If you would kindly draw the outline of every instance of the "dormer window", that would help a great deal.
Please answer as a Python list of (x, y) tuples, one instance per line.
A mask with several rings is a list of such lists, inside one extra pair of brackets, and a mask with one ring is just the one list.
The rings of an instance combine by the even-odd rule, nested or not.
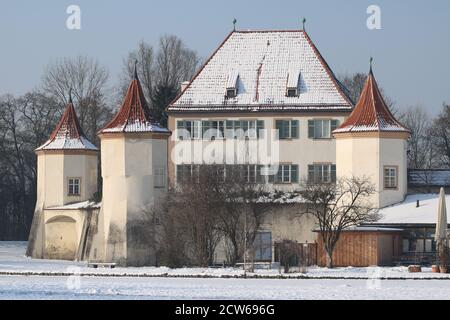
[(297, 97), (298, 95), (298, 90), (295, 88), (296, 89), (292, 88), (288, 88), (287, 91), (287, 97)]
[(228, 88), (226, 94), (226, 98), (235, 98), (237, 94), (237, 90), (234, 88)]
[(231, 98), (235, 98), (237, 95), (237, 91), (238, 83), (239, 73), (235, 71), (231, 71), (228, 75), (226, 87), (226, 97), (227, 99)]
[(288, 76), (286, 88), (286, 96), (289, 97), (297, 97), (298, 95), (299, 80), (300, 76), (300, 72), (295, 70), (293, 70), (288, 72)]

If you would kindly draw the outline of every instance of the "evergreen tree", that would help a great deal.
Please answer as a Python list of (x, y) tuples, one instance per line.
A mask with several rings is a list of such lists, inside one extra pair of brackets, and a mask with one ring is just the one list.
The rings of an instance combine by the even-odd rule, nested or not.
[(152, 98), (153, 107), (152, 110), (152, 115), (162, 126), (167, 127), (167, 121), (168, 117), (165, 111), (166, 108), (169, 104), (176, 96), (178, 92), (177, 88), (172, 85), (168, 85), (158, 84), (155, 88), (153, 97)]

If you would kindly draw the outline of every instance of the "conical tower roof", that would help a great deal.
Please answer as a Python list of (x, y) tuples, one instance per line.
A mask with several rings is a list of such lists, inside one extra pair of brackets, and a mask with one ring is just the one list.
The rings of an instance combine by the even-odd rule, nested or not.
[(66, 108), (59, 122), (48, 140), (42, 145), (36, 149), (36, 151), (45, 150), (93, 150), (98, 151), (97, 147), (87, 139), (79, 123), (71, 97), (70, 97)]
[(143, 92), (137, 73), (136, 67), (135, 65), (134, 77), (129, 86), (124, 100), (119, 110), (115, 116), (99, 133), (109, 133), (132, 132), (146, 132), (169, 133), (168, 129), (164, 128), (157, 123), (150, 114), (149, 108), (144, 96)]
[(340, 127), (333, 131), (333, 134), (356, 132), (403, 132), (410, 133), (410, 130), (405, 127), (396, 119), (387, 106), (381, 94), (371, 68), (358, 102), (349, 117)]

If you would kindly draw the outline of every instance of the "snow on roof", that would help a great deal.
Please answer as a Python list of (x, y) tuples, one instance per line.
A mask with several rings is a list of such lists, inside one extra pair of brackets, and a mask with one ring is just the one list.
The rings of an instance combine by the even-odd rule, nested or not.
[(45, 209), (52, 210), (70, 210), (89, 209), (97, 209), (101, 207), (101, 203), (94, 202), (89, 200), (87, 201), (73, 203), (61, 206), (56, 206), (47, 208)]
[(99, 150), (96, 146), (88, 140), (83, 132), (78, 120), (71, 98), (70, 98), (69, 102), (64, 113), (50, 137), (45, 143), (36, 149), (36, 151), (45, 150)]
[(300, 71), (295, 69), (290, 69), (287, 75), (287, 88), (298, 88), (299, 83)]
[(422, 170), (414, 170), (416, 169), (408, 171), (409, 184), (412, 186), (450, 186), (450, 169)]
[(339, 133), (356, 132), (378, 132), (382, 131), (393, 132), (411, 132), (399, 122), (395, 118), (389, 110), (380, 92), (372, 71), (371, 69), (366, 81), (358, 102), (348, 119), (337, 129), (333, 131), (333, 134)]
[(116, 115), (99, 133), (139, 132), (148, 132), (169, 133), (168, 129), (164, 128), (157, 123), (150, 114), (150, 110), (145, 99), (137, 73), (135, 68), (134, 77), (129, 86), (123, 102), (119, 110)]
[[(382, 224), (434, 224), (437, 222), (438, 212), (438, 204), (439, 194), (415, 194), (406, 196), (405, 201), (398, 204), (381, 209), (379, 212), (382, 216), (380, 220), (376, 222), (377, 225)], [(450, 211), (450, 195), (446, 195), (446, 201), (447, 211)], [(416, 201), (419, 200), (419, 207), (416, 209)], [(450, 224), (450, 214), (448, 217), (448, 221)]]
[[(233, 110), (298, 110), (341, 110), (350, 111), (354, 105), (346, 95), (333, 73), (312, 42), (306, 32), (299, 30), (292, 31), (235, 31), (230, 34), (200, 70), (187, 87), (168, 107), (168, 111), (193, 111), (208, 110), (212, 111)], [(289, 71), (293, 71), (297, 74), (301, 73), (302, 79), (300, 93), (297, 97), (286, 97), (286, 88)], [(239, 76), (236, 98), (225, 98), (225, 91), (230, 81), (230, 70)]]
[(239, 75), (239, 72), (237, 71), (231, 71), (228, 76), (226, 88), (229, 89), (233, 88), (237, 88), (237, 83)]

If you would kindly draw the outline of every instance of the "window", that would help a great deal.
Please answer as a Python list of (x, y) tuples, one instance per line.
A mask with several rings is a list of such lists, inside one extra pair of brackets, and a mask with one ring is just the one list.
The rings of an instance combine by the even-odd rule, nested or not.
[(272, 237), (271, 232), (266, 232), (258, 231), (255, 236), (255, 240), (253, 245), (255, 254), (254, 260), (257, 261), (272, 261)]
[(397, 187), (397, 167), (384, 167), (384, 185), (385, 189), (396, 189)]
[(287, 89), (287, 97), (294, 97), (298, 96), (297, 89), (290, 88), (292, 89)]
[(178, 137), (180, 140), (189, 139), (200, 139), (201, 137), (201, 121), (197, 120), (194, 120), (190, 121), (177, 121), (177, 133)]
[(317, 139), (327, 139), (331, 138), (331, 132), (337, 128), (338, 126), (338, 120), (329, 120), (315, 119), (313, 120), (308, 120), (308, 138)]
[(157, 188), (164, 188), (166, 185), (166, 171), (164, 167), (158, 167), (160, 168), (155, 167), (154, 170), (154, 187)]
[(289, 139), (298, 138), (299, 136), (299, 124), (298, 120), (276, 120), (275, 125), (279, 135), (279, 139)]
[(234, 89), (227, 89), (226, 92), (226, 97), (227, 99), (234, 98), (237, 96), (237, 90), (233, 88)]
[(289, 97), (297, 97), (298, 95), (299, 80), (300, 76), (300, 71), (295, 69), (288, 71), (288, 75), (286, 89), (286, 96)]
[(284, 184), (293, 183), (297, 183), (298, 181), (298, 165), (286, 164), (282, 164), (278, 166), (278, 170), (276, 173), (269, 176), (269, 182), (276, 183), (286, 183)]
[(336, 180), (336, 165), (330, 164), (315, 164), (311, 165), (308, 165), (308, 183), (328, 183), (335, 182)]
[(264, 133), (260, 131), (264, 129), (264, 120), (227, 120), (225, 125), (226, 129), (225, 136), (228, 140), (229, 139), (260, 138), (262, 135)]
[(224, 96), (228, 99), (231, 98), (235, 98), (237, 95), (237, 90), (238, 84), (239, 74), (237, 71), (233, 70), (234, 71), (230, 71), (228, 75), (226, 87), (226, 96)]
[(71, 196), (79, 196), (80, 194), (80, 178), (68, 178), (68, 195)]

